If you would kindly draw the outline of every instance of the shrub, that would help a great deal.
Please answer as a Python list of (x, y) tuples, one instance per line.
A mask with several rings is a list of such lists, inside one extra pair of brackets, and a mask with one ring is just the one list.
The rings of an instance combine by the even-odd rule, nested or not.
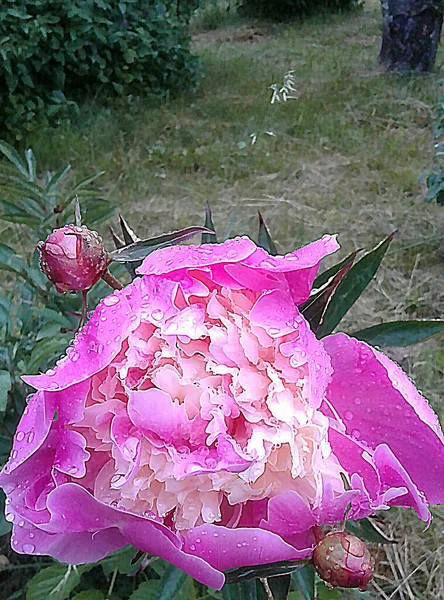
[(360, 0), (239, 0), (241, 12), (253, 16), (270, 18), (276, 20), (281, 20), (293, 17), (310, 15), (325, 12), (347, 10), (360, 6), (363, 2)]
[(10, 132), (23, 127), (29, 129), (37, 117), (48, 119), (59, 118), (70, 106), (75, 108), (77, 99), (86, 94), (98, 94), (135, 95), (146, 91), (166, 93), (194, 85), (198, 82), (199, 62), (190, 52), (185, 19), (177, 16), (178, 10), (174, 4), (170, 13), (167, 6), (154, 0), (130, 0), (106, 2), (102, 0), (5, 0), (0, 9), (0, 29), (3, 33), (0, 48), (0, 120)]

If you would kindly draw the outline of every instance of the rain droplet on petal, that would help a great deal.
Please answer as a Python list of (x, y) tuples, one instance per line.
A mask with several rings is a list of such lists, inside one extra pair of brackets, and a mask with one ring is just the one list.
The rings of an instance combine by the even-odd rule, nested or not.
[(345, 419), (350, 421), (351, 420), (353, 419), (353, 413), (351, 411), (347, 410), (348, 411), (345, 411), (344, 415)]
[(26, 433), (22, 431), (18, 431), (16, 435), (17, 442), (18, 441), (22, 441), (25, 437)]
[(33, 544), (29, 544), (27, 543), (23, 545), (23, 552), (27, 554), (31, 554), (35, 551), (35, 547)]
[(114, 295), (109, 295), (111, 296), (107, 296), (103, 301), (103, 303), (107, 306), (112, 306), (118, 303), (119, 302), (119, 298)]

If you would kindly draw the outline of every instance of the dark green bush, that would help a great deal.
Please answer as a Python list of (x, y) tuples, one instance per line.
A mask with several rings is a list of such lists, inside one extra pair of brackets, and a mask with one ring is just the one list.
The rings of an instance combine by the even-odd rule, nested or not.
[(270, 18), (276, 20), (284, 20), (289, 18), (343, 10), (348, 10), (362, 5), (362, 0), (239, 0), (240, 10), (245, 14), (252, 16)]
[(86, 94), (137, 95), (146, 91), (163, 93), (194, 86), (198, 82), (199, 62), (190, 52), (185, 19), (178, 15), (177, 2), (164, 3), (153, 0), (127, 0), (107, 2), (103, 0), (3, 0), (0, 5), (0, 126), (20, 136), (20, 130), (29, 129), (37, 118), (57, 119)]

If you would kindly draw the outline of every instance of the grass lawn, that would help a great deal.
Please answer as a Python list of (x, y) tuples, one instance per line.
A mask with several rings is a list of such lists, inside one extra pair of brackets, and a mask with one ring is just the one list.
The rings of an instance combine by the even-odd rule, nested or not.
[[(339, 233), (342, 257), (353, 248), (370, 246), (395, 229), (400, 230), (381, 271), (364, 298), (353, 309), (344, 328), (352, 331), (387, 319), (444, 316), (443, 251), (439, 241), (425, 241), (444, 236), (444, 208), (423, 203), (424, 187), (417, 178), (429, 164), (433, 135), (431, 126), (434, 106), (440, 96), (439, 81), (443, 54), (438, 57), (436, 72), (431, 75), (399, 76), (383, 73), (376, 63), (380, 40), (379, 1), (370, 0), (362, 12), (284, 25), (237, 21), (231, 17), (216, 30), (202, 31), (201, 26), (219, 19), (203, 18), (195, 23), (194, 45), (203, 62), (205, 76), (197, 93), (161, 104), (156, 100), (139, 98), (126, 108), (99, 99), (84, 105), (77, 120), (56, 129), (42, 130), (24, 142), (34, 149), (41, 167), (53, 170), (70, 161), (78, 178), (103, 169), (102, 185), (142, 236), (201, 222), (205, 200), (211, 202), (215, 222), (222, 236), (235, 212), (234, 233), (256, 236), (257, 210), (261, 211), (282, 253), (326, 233)], [(437, 508), (432, 526), (422, 534), (423, 524), (406, 512), (393, 511), (382, 526), (401, 541), (379, 553), (379, 572), (370, 598), (436, 600), (444, 590), (444, 576), (438, 567), (442, 548), (442, 521)], [(444, 369), (443, 337), (413, 349), (398, 349), (390, 352), (414, 379), (442, 416), (442, 377)], [(294, 70), (298, 99), (271, 105), (271, 84), (281, 82), (286, 71)], [(112, 247), (105, 226), (102, 233)]]

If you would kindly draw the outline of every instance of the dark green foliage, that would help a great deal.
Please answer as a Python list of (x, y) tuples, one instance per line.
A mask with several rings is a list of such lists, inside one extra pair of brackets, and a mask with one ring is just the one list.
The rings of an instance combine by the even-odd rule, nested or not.
[(342, 11), (350, 10), (361, 5), (360, 0), (240, 0), (240, 5), (241, 11), (251, 16), (271, 18), (278, 21), (293, 17), (297, 17), (318, 14), (325, 12)]
[(170, 12), (164, 3), (153, 0), (130, 0), (107, 2), (103, 0), (5, 0), (0, 6), (0, 29), (3, 35), (0, 50), (0, 120), (5, 128), (19, 137), (34, 126), (36, 119), (55, 121), (77, 107), (76, 101), (86, 95), (106, 95), (133, 96), (148, 91), (152, 93), (163, 93), (194, 86), (198, 81), (199, 61), (190, 53), (185, 20), (177, 15), (179, 2), (172, 3), (174, 9)]

